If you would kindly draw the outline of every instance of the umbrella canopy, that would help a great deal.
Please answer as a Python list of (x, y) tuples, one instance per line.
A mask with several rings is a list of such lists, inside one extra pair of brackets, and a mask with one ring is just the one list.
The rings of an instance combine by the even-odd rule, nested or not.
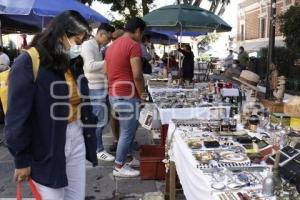
[(22, 24), (31, 25), (29, 26), (45, 27), (48, 22), (54, 17), (60, 13), (66, 10), (75, 10), (81, 13), (84, 18), (89, 21), (90, 24), (99, 24), (105, 22), (110, 22), (106, 18), (97, 12), (90, 8), (74, 0), (15, 0), (11, 1), (5, 0), (0, 0), (0, 14), (6, 18)]
[(231, 26), (229, 25), (218, 16), (211, 12), (201, 8), (195, 6), (185, 5), (171, 5), (169, 6), (165, 6), (151, 12), (143, 17), (144, 21), (146, 21), (148, 27), (157, 29), (158, 30), (165, 30), (179, 32), (212, 32), (216, 30), (218, 32), (222, 32), (231, 31)]
[(178, 41), (176, 37), (174, 35), (158, 31), (148, 30), (146, 32), (145, 30), (145, 35), (151, 36), (150, 37), (150, 42), (156, 44), (160, 44), (167, 45), (176, 44)]

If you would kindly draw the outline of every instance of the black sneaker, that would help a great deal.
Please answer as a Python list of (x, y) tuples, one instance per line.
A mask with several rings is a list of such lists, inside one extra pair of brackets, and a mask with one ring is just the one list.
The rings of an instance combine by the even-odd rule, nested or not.
[(113, 144), (109, 147), (109, 151), (113, 153), (115, 153), (116, 152), (118, 143), (117, 142), (113, 142)]

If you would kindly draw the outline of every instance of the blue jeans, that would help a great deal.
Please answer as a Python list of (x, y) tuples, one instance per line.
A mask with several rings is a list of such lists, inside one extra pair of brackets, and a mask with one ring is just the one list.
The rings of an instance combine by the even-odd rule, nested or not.
[(100, 152), (104, 150), (103, 142), (102, 137), (102, 133), (104, 128), (107, 124), (109, 120), (109, 106), (108, 102), (107, 89), (90, 89), (89, 92), (91, 103), (93, 107), (93, 113), (98, 119), (96, 131), (97, 145), (97, 152)]
[(139, 108), (140, 104), (140, 100), (136, 97), (128, 99), (121, 97), (109, 97), (109, 100), (112, 108), (117, 116), (114, 116), (119, 120), (120, 128), (120, 135), (117, 148), (116, 157), (115, 163), (121, 165), (125, 164), (127, 156), (128, 155), (132, 155), (133, 149), (133, 143), (135, 138), (136, 132), (138, 126)]

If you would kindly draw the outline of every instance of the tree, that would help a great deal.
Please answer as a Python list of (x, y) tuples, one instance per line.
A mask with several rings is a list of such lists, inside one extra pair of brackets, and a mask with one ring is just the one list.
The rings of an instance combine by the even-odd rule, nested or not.
[(84, 4), (87, 3), (88, 3), (90, 6), (93, 1), (98, 1), (105, 4), (112, 4), (111, 9), (111, 11), (115, 11), (122, 15), (124, 18), (126, 20), (132, 17), (140, 16), (140, 14), (145, 15), (148, 13), (154, 0), (141, 0), (141, 1), (140, 5), (137, 1), (138, 0), (77, 0)]
[[(230, 2), (230, 0), (207, 0), (212, 3), (211, 4), (209, 11), (210, 11), (216, 14), (221, 16), (224, 13), (227, 6)], [(197, 6), (201, 6), (201, 2), (202, 4), (203, 0), (177, 0), (177, 4), (181, 4)]]
[(298, 5), (296, 6), (292, 6), (280, 17), (281, 23), (281, 31), (285, 37), (285, 42), (288, 48), (294, 52), (295, 53), (300, 53), (300, 6)]

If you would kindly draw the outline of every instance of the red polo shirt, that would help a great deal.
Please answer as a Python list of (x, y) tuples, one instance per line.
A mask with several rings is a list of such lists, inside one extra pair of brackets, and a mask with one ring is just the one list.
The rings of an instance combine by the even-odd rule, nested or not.
[(133, 80), (133, 73), (131, 68), (130, 59), (136, 57), (141, 57), (142, 55), (140, 44), (135, 41), (129, 37), (123, 36), (114, 41), (111, 46), (107, 49), (105, 58), (106, 62), (107, 70), (108, 81), (109, 91), (109, 96), (135, 97), (139, 97)]

